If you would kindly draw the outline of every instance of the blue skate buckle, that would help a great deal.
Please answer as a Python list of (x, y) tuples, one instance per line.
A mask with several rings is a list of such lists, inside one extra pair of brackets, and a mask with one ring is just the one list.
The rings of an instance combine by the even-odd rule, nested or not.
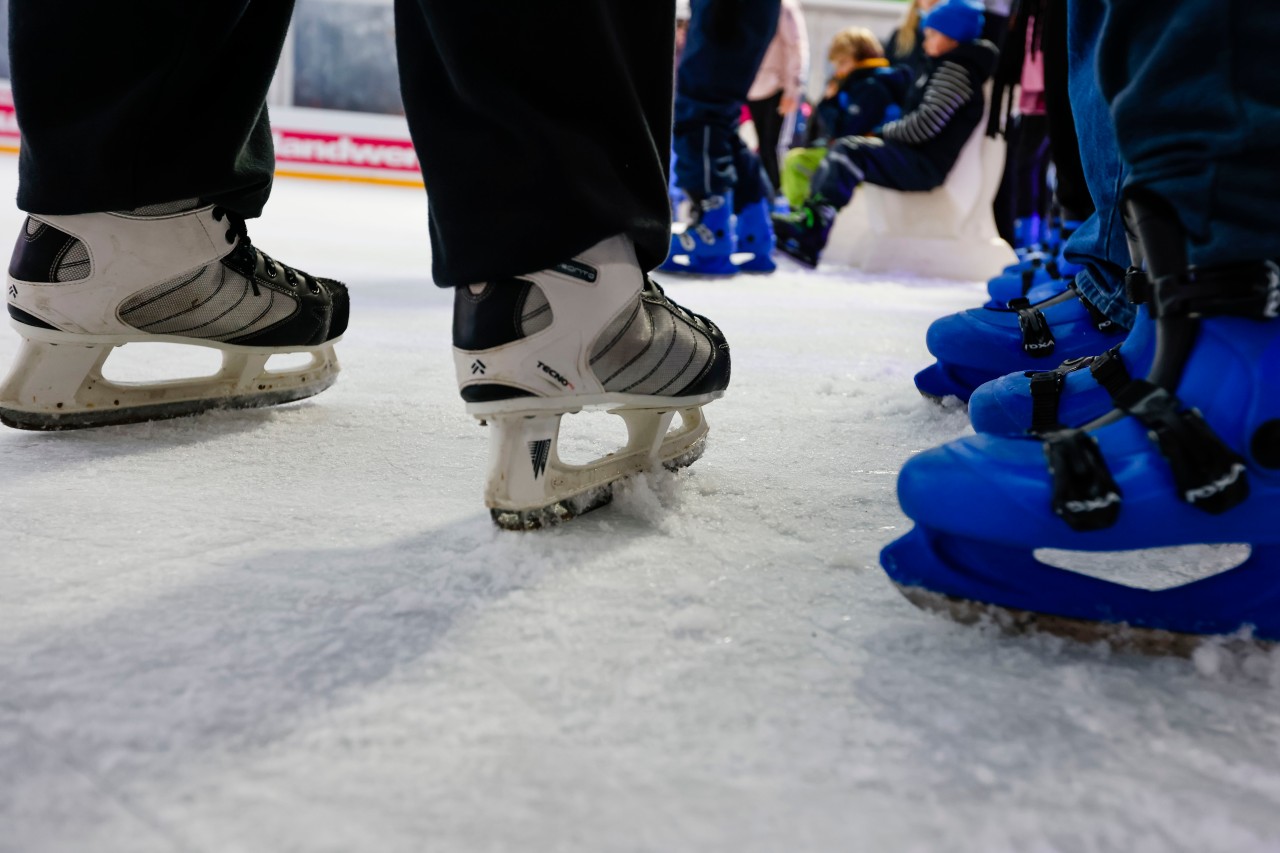
[(1166, 389), (1144, 380), (1133, 380), (1115, 399), (1117, 407), (1134, 417), (1144, 425), (1170, 467), (1180, 498), (1191, 506), (1211, 514), (1220, 514), (1242, 503), (1248, 496), (1250, 491), (1244, 459), (1234, 452), (1219, 438), (1197, 410), (1182, 408), (1180, 401)]
[(1041, 311), (1031, 306), (1026, 297), (1010, 301), (1007, 306), (1011, 310), (1016, 311), (1022, 336), (1022, 348), (1028, 356), (1038, 358), (1051, 356), (1055, 347), (1055, 340), (1047, 320)]
[(1114, 402), (1120, 392), (1132, 382), (1132, 378), (1124, 364), (1120, 354), (1120, 346), (1118, 345), (1089, 360), (1089, 369), (1093, 377), (1102, 388), (1107, 392)]
[(1052, 371), (1027, 371), (1023, 374), (1030, 380), (1029, 391), (1032, 401), (1032, 420), (1028, 432), (1035, 435), (1043, 435), (1065, 428), (1059, 417), (1062, 394), (1065, 388), (1067, 375), (1087, 367), (1097, 383), (1114, 400), (1119, 392), (1129, 385), (1132, 379), (1120, 356), (1120, 346), (1118, 345), (1097, 356), (1068, 359)]
[(1044, 438), (1044, 451), (1053, 480), (1052, 508), (1054, 512), (1075, 530), (1082, 532), (1105, 529), (1118, 521), (1123, 495), (1111, 475), (1095, 439), (1079, 428), (1052, 433)]
[(1029, 390), (1032, 401), (1032, 419), (1029, 432), (1035, 434), (1044, 434), (1065, 428), (1058, 418), (1061, 397), (1066, 381), (1066, 375), (1081, 369), (1087, 365), (1090, 359), (1086, 356), (1065, 361), (1052, 371), (1028, 371), (1023, 374), (1030, 379)]

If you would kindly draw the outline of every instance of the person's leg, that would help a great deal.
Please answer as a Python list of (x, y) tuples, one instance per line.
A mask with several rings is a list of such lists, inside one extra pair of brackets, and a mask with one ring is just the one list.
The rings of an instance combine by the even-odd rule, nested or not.
[(677, 74), (674, 121), (678, 185), (692, 196), (700, 199), (730, 192), (737, 181), (730, 138), (735, 135), (742, 105), (768, 45), (776, 32), (781, 0), (694, 0), (687, 42)]
[[(1075, 340), (1071, 363), (1049, 369), (1010, 364), (1005, 375), (977, 389), (969, 400), (971, 420), (978, 431), (1012, 433), (1085, 423), (1112, 408), (1111, 392), (1119, 385), (1110, 377), (1142, 374), (1151, 360), (1152, 344), (1149, 316), (1139, 311), (1126, 287), (1126, 268), (1132, 263), (1120, 207), (1120, 190), (1126, 171), (1118, 150), (1113, 123), (1096, 76), (1096, 57), (1104, 13), (1103, 0), (1068, 0), (1071, 13), (1068, 43), (1069, 70), (1068, 81), (1075, 118), (1071, 127), (1080, 127), (1075, 153), (1088, 180), (1082, 196), (1097, 208), (1069, 237), (1063, 251), (1066, 263), (1054, 262), (1060, 272), (1079, 267), (1069, 282), (1081, 296), (1117, 326), (1133, 331), (1119, 347), (1085, 326), (1080, 327), (1086, 336)], [(1061, 34), (1053, 28), (1067, 22), (1050, 20), (1045, 49)], [(1060, 328), (1052, 330), (1059, 339), (1067, 337)], [(1060, 107), (1056, 99), (1051, 99), (1050, 110)], [(1096, 352), (1079, 351), (1093, 345)]]
[(1012, 186), (1014, 230), (1018, 237), (1017, 247), (1028, 247), (1042, 242), (1042, 230), (1046, 206), (1044, 200), (1047, 191), (1045, 180), (1048, 153), (1047, 124), (1043, 115), (1026, 115), (1021, 117), (1013, 149), (1015, 175)]
[(10, 54), (13, 95), (22, 130), (18, 207), (41, 214), (75, 214), (126, 209), (191, 197), (213, 201), (245, 218), (259, 215), (271, 187), (274, 163), (265, 99), (286, 33), (294, 0), (185, 0), (178, 2), (49, 3), (45, 0), (12, 0), (10, 7)]
[(1095, 208), (1085, 177), (1077, 128), (1072, 109), (1070, 89), (1071, 71), (1068, 56), (1068, 31), (1071, 0), (1046, 0), (1047, 13), (1041, 35), (1044, 57), (1046, 113), (1051, 150), (1057, 176), (1056, 199), (1063, 212), (1063, 220), (1078, 224), (1090, 216)]
[[(489, 425), (491, 456), (486, 501), (497, 524), (523, 530), (572, 517), (607, 502), (614, 481), (650, 467), (687, 465), (700, 454), (707, 428), (700, 407), (721, 396), (729, 381), (729, 348), (716, 325), (674, 304), (646, 274), (668, 251), (669, 212), (663, 164), (669, 151), (674, 4), (592, 0), (547, 4), (397, 0), (397, 42), (405, 106), (427, 184), (436, 283), (454, 287), (454, 360), (459, 389), (469, 413)], [(630, 440), (618, 452), (583, 466), (564, 465), (556, 453), (560, 418), (588, 407), (605, 409), (625, 418)], [(512, 49), (512, 45), (538, 45), (536, 52)], [(679, 411), (680, 428), (666, 431)]]
[(675, 182), (690, 197), (691, 218), (686, 228), (672, 237), (669, 255), (661, 270), (702, 275), (731, 275), (739, 271), (731, 259), (737, 245), (733, 218), (735, 189), (740, 177), (734, 161), (741, 110), (768, 44), (775, 34), (781, 0), (694, 0), (687, 40), (678, 69), (674, 110)]
[(746, 102), (759, 140), (758, 156), (771, 185), (776, 188), (780, 185), (780, 175), (778, 159), (778, 148), (784, 117), (778, 113), (782, 95), (781, 90), (770, 97), (760, 100)]
[[(1070, 0), (1070, 28), (1067, 37), (1071, 103), (1079, 133), (1077, 150), (1087, 180), (1087, 196), (1097, 208), (1070, 236), (1063, 251), (1066, 263), (1055, 261), (1034, 273), (1030, 308), (1041, 312), (1054, 343), (1055, 362), (1067, 358), (1072, 364), (1064, 366), (1027, 361), (1014, 346), (994, 349), (985, 371), (970, 372), (970, 380), (988, 383), (976, 389), (968, 386), (971, 420), (979, 431), (1019, 433), (1029, 428), (1040, 430), (1062, 424), (1081, 424), (1111, 409), (1112, 399), (1105, 385), (1093, 380), (1101, 365), (1141, 375), (1151, 356), (1150, 335), (1126, 289), (1126, 271), (1131, 261), (1118, 195), (1126, 172), (1118, 151), (1111, 117), (1097, 80), (1095, 63), (1104, 10), (1102, 0)], [(973, 340), (954, 340), (945, 346), (932, 330), (940, 359), (952, 367), (977, 364), (980, 349)], [(1108, 323), (1089, 322), (1077, 303), (1064, 314), (1062, 298), (1068, 287)], [(1026, 276), (995, 279), (988, 286), (994, 297), (998, 286), (1021, 289), (1028, 285)], [(1063, 35), (1050, 21), (1045, 36), (1046, 49)], [(985, 312), (970, 315), (989, 327), (994, 316)], [(1134, 334), (1117, 346), (1116, 334), (1133, 329)], [(1011, 354), (1004, 362), (993, 356), (1002, 350)], [(1068, 292), (1067, 303), (1077, 302)]]
[(782, 183), (780, 188), (792, 210), (799, 208), (811, 192), (813, 178), (825, 157), (827, 152), (825, 147), (792, 148), (785, 157), (782, 170)]
[(814, 176), (810, 196), (798, 210), (790, 214), (773, 216), (778, 249), (807, 267), (816, 265), (825, 246), (837, 213), (850, 202), (858, 185), (864, 182), (902, 191), (927, 191), (939, 187), (945, 179), (931, 162), (912, 147), (870, 137), (850, 136), (840, 138), (833, 143)]
[(667, 254), (670, 219), (666, 176), (671, 116), (671, 46), (674, 36), (674, 18), (665, 2), (659, 10), (623, 0), (570, 0), (554, 4), (397, 0), (397, 45), (406, 114), (428, 186), (434, 278), (438, 286), (454, 286), (547, 268), (615, 234), (626, 234), (634, 242), (642, 267), (651, 269)]
[[(213, 408), (234, 408), (287, 402), (317, 393), (334, 382), (338, 369), (332, 345), (347, 325), (348, 301), (345, 286), (280, 264), (251, 245), (244, 220), (259, 213), (270, 189), (274, 162), (264, 100), (288, 25), (293, 0), (196, 0), (180, 3), (50, 3), (16, 0), (11, 4), (12, 89), (23, 134), (18, 205), (30, 213), (9, 264), (7, 311), (24, 342), (0, 389), (0, 422), (29, 429), (66, 429), (182, 416)], [(217, 375), (177, 382), (116, 385), (101, 374), (108, 356), (121, 344), (159, 340), (220, 349), (224, 365)], [(265, 370), (271, 354), (307, 351), (310, 363), (282, 373)]]
[[(1188, 262), (1201, 266), (1280, 256), (1280, 183), (1275, 180), (1280, 133), (1280, 86), (1268, 48), (1280, 41), (1280, 11), (1265, 0), (1188, 0), (1161, 17), (1139, 2), (1110, 0), (1098, 61), (1101, 88), (1112, 105), (1118, 146), (1132, 170), (1126, 185), (1148, 190), (1172, 205), (1188, 235)], [(1201, 57), (1200, 62), (1185, 62), (1187, 56)], [(1132, 50), (1120, 41), (1134, 39)]]
[[(976, 436), (912, 458), (901, 475), (898, 496), (917, 529), (887, 549), (882, 561), (893, 578), (917, 603), (974, 616), (993, 608), (1002, 612), (998, 624), (1041, 627), (1078, 636), (1147, 641), (1164, 650), (1189, 651), (1203, 636), (1248, 630), (1263, 640), (1280, 639), (1276, 578), (1280, 555), (1274, 519), (1280, 504), (1280, 398), (1274, 391), (1280, 368), (1280, 272), (1273, 260), (1280, 252), (1280, 187), (1272, 179), (1280, 151), (1280, 81), (1271, 71), (1270, 45), (1280, 38), (1280, 14), (1265, 0), (1186, 0), (1170, 10), (1139, 0), (1109, 0), (1099, 54), (1099, 79), (1111, 105), (1121, 154), (1132, 170), (1125, 189), (1127, 213), (1152, 281), (1156, 350), (1149, 372), (1117, 391), (1115, 411), (1079, 428), (1058, 430), (1036, 440)], [(1036, 561), (1035, 550), (1110, 551), (1166, 547), (1196, 543), (1248, 543), (1250, 558), (1233, 568), (1154, 590), (1098, 578)], [(1079, 554), (1068, 565), (1089, 562)]]
[(1063, 249), (1065, 259), (1084, 268), (1075, 276), (1075, 287), (1094, 305), (1116, 323), (1131, 329), (1135, 321), (1135, 309), (1124, 293), (1124, 274), (1131, 261), (1120, 202), (1120, 192), (1127, 172), (1119, 153), (1113, 122), (1099, 83), (1097, 71), (1098, 45), (1103, 22), (1105, 0), (1069, 0), (1068, 52), (1069, 88), (1074, 121), (1078, 133), (1080, 158), (1087, 186), (1096, 211), (1070, 235)]

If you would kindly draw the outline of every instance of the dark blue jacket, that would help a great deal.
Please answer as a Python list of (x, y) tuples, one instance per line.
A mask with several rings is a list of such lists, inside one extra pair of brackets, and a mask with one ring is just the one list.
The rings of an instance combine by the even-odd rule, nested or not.
[(818, 138), (813, 141), (816, 146), (832, 139), (852, 135), (865, 135), (873, 132), (885, 122), (901, 115), (900, 106), (906, 98), (912, 84), (911, 74), (903, 69), (889, 67), (885, 65), (860, 68), (848, 75), (842, 82), (837, 94), (820, 102), (817, 107), (819, 122)]
[(949, 173), (965, 144), (981, 122), (985, 106), (983, 87), (993, 72), (998, 58), (996, 47), (983, 39), (963, 44), (932, 62), (928, 75), (909, 94), (902, 119), (884, 124), (881, 133), (885, 141), (914, 147), (927, 157), (943, 175)]

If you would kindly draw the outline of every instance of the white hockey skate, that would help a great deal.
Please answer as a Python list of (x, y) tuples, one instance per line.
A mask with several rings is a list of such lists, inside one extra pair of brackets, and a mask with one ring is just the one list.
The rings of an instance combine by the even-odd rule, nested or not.
[[(603, 241), (575, 258), (535, 274), (456, 289), (453, 332), (456, 373), (468, 413), (490, 426), (490, 463), (485, 499), (495, 523), (506, 529), (532, 529), (567, 520), (609, 502), (617, 480), (660, 465), (675, 469), (700, 457), (708, 428), (700, 407), (722, 396), (730, 377), (729, 348), (715, 324), (676, 305), (640, 269), (631, 240), (620, 236)], [(583, 466), (562, 462), (557, 451), (561, 417), (585, 409), (600, 409), (624, 418), (629, 440), (620, 450)], [(679, 426), (670, 429), (678, 413)]]
[[(216, 408), (247, 408), (290, 402), (316, 394), (334, 383), (339, 369), (333, 346), (346, 327), (349, 307), (345, 285), (317, 278), (276, 262), (251, 245), (242, 219), (216, 206), (181, 202), (124, 212), (29, 217), (17, 241), (9, 272), (7, 292), (11, 322), (24, 341), (0, 389), (0, 422), (23, 429), (62, 430), (178, 417)], [(142, 341), (192, 344), (221, 350), (222, 366), (213, 376), (146, 383), (113, 382), (103, 377), (103, 365), (116, 347)], [(307, 364), (280, 371), (266, 369), (270, 356), (285, 353), (309, 353)]]

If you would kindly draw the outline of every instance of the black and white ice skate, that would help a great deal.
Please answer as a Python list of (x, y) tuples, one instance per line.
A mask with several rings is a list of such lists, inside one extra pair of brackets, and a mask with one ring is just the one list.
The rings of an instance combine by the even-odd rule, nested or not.
[[(713, 323), (678, 306), (640, 270), (631, 240), (620, 236), (604, 241), (571, 260), (528, 276), (456, 289), (453, 332), (458, 383), (469, 414), (491, 426), (490, 463), (485, 500), (497, 525), (509, 529), (532, 529), (567, 520), (609, 502), (616, 481), (651, 468), (687, 465), (701, 455), (708, 428), (700, 408), (723, 394), (730, 376), (729, 350), (723, 334)], [(561, 416), (587, 409), (601, 409), (624, 419), (629, 439), (619, 450), (585, 465), (565, 464), (557, 454)]]
[[(251, 245), (242, 219), (216, 206), (182, 202), (125, 212), (58, 216), (30, 215), (18, 238), (8, 274), (8, 309), (12, 324), (24, 341), (0, 388), (0, 422), (23, 429), (60, 430), (172, 418), (216, 408), (247, 408), (290, 402), (316, 394), (333, 384), (339, 369), (333, 347), (348, 323), (348, 296), (344, 285), (282, 265)], [(146, 341), (197, 345), (221, 351), (222, 366), (213, 376), (146, 383), (120, 383), (103, 378), (103, 365), (117, 346)], [(309, 353), (308, 363), (281, 371), (266, 368), (271, 355)]]

